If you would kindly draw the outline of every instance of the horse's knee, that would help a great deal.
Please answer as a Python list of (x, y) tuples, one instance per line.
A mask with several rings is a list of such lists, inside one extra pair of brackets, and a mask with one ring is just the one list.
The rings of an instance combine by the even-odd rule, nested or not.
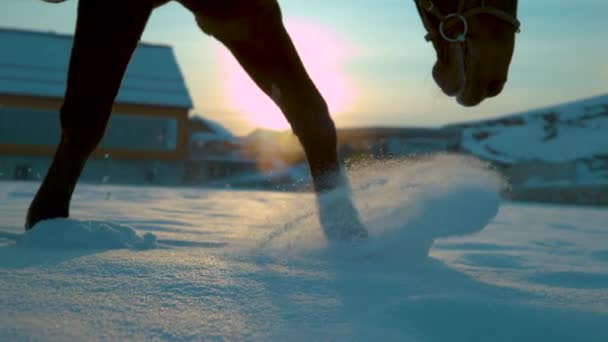
[(343, 183), (335, 177), (339, 168), (337, 154), (337, 135), (334, 123), (327, 110), (323, 110), (324, 106), (322, 106), (313, 111), (301, 111), (294, 117), (292, 112), (290, 117), (290, 121), (293, 132), (298, 138), (305, 152), (313, 180), (314, 187), (316, 191), (322, 191), (333, 188)]
[(292, 121), (292, 130), (298, 137), (305, 151), (312, 177), (314, 187), (317, 192), (321, 192), (344, 184), (343, 180), (340, 178), (338, 158), (337, 157), (337, 135), (334, 123), (329, 114), (325, 115), (322, 111), (312, 115), (306, 115)]
[(312, 96), (312, 99), (300, 99), (296, 101), (289, 99), (282, 99), (281, 108), (286, 115), (286, 117), (291, 126), (293, 132), (299, 139), (306, 149), (309, 147), (315, 147), (327, 149), (335, 149), (337, 137), (335, 125), (330, 116), (326, 101), (320, 96)]
[(320, 116), (316, 118), (313, 116), (305, 119), (292, 125), (293, 132), (299, 139), (306, 150), (317, 150), (317, 152), (329, 150), (334, 151), (336, 150), (337, 136), (334, 123), (329, 116)]

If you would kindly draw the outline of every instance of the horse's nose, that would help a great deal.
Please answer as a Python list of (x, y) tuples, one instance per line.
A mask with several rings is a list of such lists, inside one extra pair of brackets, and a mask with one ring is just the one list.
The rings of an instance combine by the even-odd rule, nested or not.
[(487, 91), (487, 96), (489, 97), (493, 97), (499, 94), (502, 90), (504, 86), (505, 82), (506, 81), (498, 80), (494, 80), (489, 82), (486, 89)]

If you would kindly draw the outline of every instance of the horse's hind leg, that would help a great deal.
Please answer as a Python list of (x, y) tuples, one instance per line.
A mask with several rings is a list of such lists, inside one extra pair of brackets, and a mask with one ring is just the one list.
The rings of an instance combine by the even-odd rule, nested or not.
[(152, 10), (152, 3), (147, 1), (105, 0), (79, 0), (78, 16), (69, 67), (66, 93), (60, 114), (61, 122), (61, 139), (50, 167), (28, 211), (25, 227), (30, 230), (40, 220), (69, 216), (69, 207), (72, 193), (86, 161), (103, 136), (107, 122), (125, 70)]
[[(279, 7), (275, 0), (252, 0), (247, 2), (227, 1), (225, 7), (216, 7), (206, 12), (197, 12), (196, 2), (189, 0), (180, 0), (196, 14), (199, 24), (204, 31), (220, 40), (232, 53), (255, 82), (281, 109), (301, 143), (306, 154), (313, 180), (315, 190), (319, 193), (344, 185), (344, 195), (333, 198), (332, 203), (319, 203), (321, 220), (327, 236), (331, 238), (346, 239), (366, 236), (367, 233), (360, 223), (349, 196), (346, 182), (338, 164), (336, 131), (325, 101), (309, 77), (283, 24)], [(334, 214), (339, 213), (339, 218)]]

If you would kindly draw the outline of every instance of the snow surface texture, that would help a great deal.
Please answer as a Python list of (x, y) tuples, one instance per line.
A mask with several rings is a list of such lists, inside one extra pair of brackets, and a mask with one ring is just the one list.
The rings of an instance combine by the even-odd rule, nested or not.
[(144, 234), (143, 237), (138, 236), (134, 229), (128, 226), (106, 222), (85, 221), (81, 222), (68, 219), (54, 219), (40, 222), (35, 229), (29, 231), (20, 238), (17, 239), (20, 246), (27, 248), (61, 248), (94, 249), (135, 248), (152, 248), (156, 247), (156, 235), (149, 233)]
[[(23, 216), (38, 183), (0, 183), (0, 322), (0, 341), (39, 340), (319, 340), (494, 341), (608, 341), (608, 251), (605, 244), (608, 237), (608, 214), (605, 210), (551, 206), (502, 204), (495, 218), (501, 180), (477, 161), (451, 156), (441, 156), (417, 161), (372, 163), (350, 173), (354, 199), (370, 232), (369, 242), (328, 245), (315, 218), (316, 199), (310, 194), (142, 187), (92, 186), (80, 185), (76, 190), (71, 220), (52, 220), (35, 244), (24, 244), (27, 235), (22, 233)], [(91, 229), (96, 235), (105, 228), (118, 231), (108, 243), (87, 242), (91, 234), (79, 232), (86, 237), (83, 249), (50, 241), (53, 227), (60, 231)], [(142, 242), (147, 231), (158, 237), (157, 248), (141, 249), (133, 245)], [(427, 256), (429, 241), (450, 235), (466, 235), (437, 240)]]
[(593, 158), (608, 155), (608, 141), (606, 137), (608, 128), (608, 95), (606, 95), (542, 109), (509, 117), (473, 124), (463, 131), (463, 147), (476, 155), (485, 159), (511, 163), (534, 160), (541, 160), (551, 162), (559, 162)]

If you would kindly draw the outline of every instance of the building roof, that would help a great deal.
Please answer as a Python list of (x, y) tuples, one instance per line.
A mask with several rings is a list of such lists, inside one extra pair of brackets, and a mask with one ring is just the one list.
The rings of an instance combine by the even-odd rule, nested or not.
[(220, 124), (210, 119), (196, 115), (189, 118), (189, 123), (191, 131), (190, 136), (190, 141), (202, 143), (212, 141), (223, 141), (236, 142), (239, 140), (233, 134)]
[[(20, 95), (59, 98), (64, 96), (67, 72), (73, 37), (70, 35), (14, 29), (0, 28), (0, 45), (2, 49), (0, 56), (0, 94)], [(116, 102), (120, 103), (154, 105), (184, 108), (192, 108), (192, 102), (171, 47), (163, 45), (156, 45), (140, 43), (137, 48), (129, 65), (121, 86)]]

